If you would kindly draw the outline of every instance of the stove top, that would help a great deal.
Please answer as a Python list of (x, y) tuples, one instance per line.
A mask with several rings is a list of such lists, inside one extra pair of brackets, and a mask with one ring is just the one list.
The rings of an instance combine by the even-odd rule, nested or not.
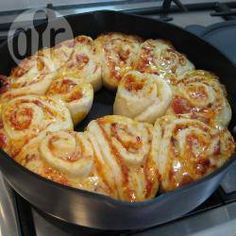
[[(33, 208), (29, 203), (11, 189), (0, 173), (0, 235), (19, 236), (17, 235), (28, 236), (47, 236), (55, 235), (59, 236), (78, 235), (153, 235), (184, 235), (204, 236), (215, 235), (213, 236), (222, 235), (236, 235), (236, 163), (222, 182), (220, 186), (214, 194), (205, 202), (193, 211), (179, 219), (163, 225), (146, 230), (129, 231), (121, 232), (111, 232), (99, 231), (92, 229), (88, 229), (81, 227), (73, 227), (51, 217)], [(236, 2), (230, 2), (229, 4), (217, 3), (206, 3), (194, 5), (187, 4), (189, 11), (184, 13), (180, 12), (177, 7), (173, 7), (169, 14), (163, 14), (159, 8), (133, 9), (133, 13), (143, 14), (149, 17), (156, 19), (169, 20), (173, 23), (178, 25), (210, 42), (220, 50), (236, 64), (236, 46), (235, 42), (236, 36), (236, 20), (235, 16)], [(4, 34), (7, 30), (7, 26), (2, 25), (0, 20), (0, 39), (4, 40)], [(66, 14), (81, 12), (81, 9), (73, 9), (70, 11), (66, 8)], [(132, 13), (132, 8), (128, 10)]]

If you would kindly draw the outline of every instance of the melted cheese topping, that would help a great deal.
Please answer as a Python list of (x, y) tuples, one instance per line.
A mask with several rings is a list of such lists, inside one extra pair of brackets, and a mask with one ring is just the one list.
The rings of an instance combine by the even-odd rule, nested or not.
[(183, 75), (180, 80), (175, 83), (173, 87), (173, 98), (172, 103), (168, 111), (168, 114), (189, 114), (191, 117), (196, 118), (206, 123), (219, 128), (226, 127), (231, 119), (231, 110), (226, 97), (225, 91), (223, 87), (220, 83), (217, 77), (213, 74), (206, 71), (200, 70), (194, 70)]
[(183, 185), (187, 184), (208, 174), (223, 165), (227, 161), (234, 151), (235, 147), (234, 140), (230, 133), (226, 129), (222, 130), (215, 129), (197, 120), (187, 118), (183, 116), (165, 116), (157, 120), (154, 129), (154, 135), (153, 139), (152, 150), (157, 160), (162, 182), (161, 181), (163, 191), (169, 191)]
[(158, 117), (162, 116), (166, 111), (170, 103), (172, 98), (172, 94), (171, 89), (167, 82), (155, 75), (145, 74), (140, 73), (136, 71), (132, 71), (125, 74), (119, 85), (114, 105), (114, 114), (127, 116), (136, 120), (139, 121), (154, 123)]

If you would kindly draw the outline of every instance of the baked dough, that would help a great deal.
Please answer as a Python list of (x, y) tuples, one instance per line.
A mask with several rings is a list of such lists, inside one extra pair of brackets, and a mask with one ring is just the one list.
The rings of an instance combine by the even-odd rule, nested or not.
[(138, 54), (140, 45), (142, 39), (136, 36), (121, 34), (123, 33), (110, 33), (99, 36), (95, 41), (95, 43), (98, 54), (99, 60), (101, 61), (102, 69), (102, 77), (104, 86), (110, 89), (116, 89), (122, 77), (126, 72), (131, 70)]
[(162, 40), (158, 39), (155, 40), (151, 39), (147, 39), (141, 46), (139, 54), (134, 68), (140, 72), (147, 73), (156, 74), (170, 82), (174, 81), (179, 78), (175, 77), (187, 72), (185, 71), (194, 70), (194, 65), (189, 61), (185, 55), (177, 51), (169, 41)]
[(55, 75), (54, 73), (49, 73), (51, 74), (43, 75), (37, 75), (34, 77), (29, 77), (23, 76), (16, 78), (9, 77), (5, 79), (9, 82), (6, 84), (6, 88), (4, 92), (4, 93), (1, 94), (0, 99), (0, 103), (3, 103), (8, 101), (16, 97), (28, 95), (44, 95), (48, 89)]
[(78, 36), (74, 39), (75, 43), (73, 52), (69, 60), (60, 68), (59, 73), (60, 73), (65, 76), (70, 76), (79, 78), (89, 83), (91, 83), (95, 91), (99, 90), (102, 87), (101, 68), (100, 62), (97, 56), (93, 40), (91, 37), (90, 37), (82, 35)]
[(72, 131), (58, 131), (56, 132), (42, 132), (23, 147), (20, 153), (15, 158), (16, 161), (28, 169), (41, 176), (61, 184), (106, 195), (117, 198), (117, 194), (116, 189), (104, 182), (99, 165), (97, 163), (96, 157), (94, 154), (93, 148), (90, 143), (86, 132), (81, 133)]
[(172, 94), (171, 89), (168, 83), (164, 80), (158, 77), (157, 75), (142, 73), (135, 71), (131, 71), (126, 73), (119, 84), (114, 104), (114, 114), (127, 116), (136, 120), (145, 122), (154, 123), (158, 117), (164, 115), (170, 103), (172, 98)]
[(223, 86), (220, 82), (217, 76), (212, 73), (206, 71), (200, 70), (195, 70), (186, 73), (175, 83), (172, 89), (173, 95), (173, 99), (170, 107), (167, 113), (170, 114), (188, 114), (193, 118), (198, 119), (210, 125), (218, 128), (222, 128), (226, 127), (231, 119), (231, 109), (226, 97), (227, 95)]
[(96, 156), (104, 163), (103, 168), (107, 169), (107, 173), (112, 173), (114, 176), (119, 195), (119, 199), (133, 202), (134, 201), (141, 201), (145, 199), (149, 199), (155, 196), (159, 187), (158, 172), (156, 162), (152, 155), (150, 155), (151, 151), (152, 132), (153, 126), (149, 124), (137, 122), (125, 117), (113, 115), (111, 116), (106, 116), (93, 121), (89, 123), (87, 130), (90, 135), (92, 143), (96, 148)]
[(235, 146), (233, 138), (227, 129), (220, 130), (209, 126), (202, 122), (195, 119), (190, 119), (183, 116), (164, 116), (156, 121), (154, 128), (152, 147), (152, 152), (156, 159), (161, 177), (161, 187), (163, 191), (169, 191), (192, 182), (195, 180), (199, 179), (220, 167), (228, 160), (235, 150)]
[(96, 55), (94, 44), (92, 38), (87, 36), (81, 35), (72, 39), (64, 41), (58, 44), (51, 48), (46, 48), (39, 51), (32, 56), (25, 59), (16, 67), (12, 71), (10, 75), (12, 82), (15, 80), (20, 81), (32, 81), (36, 77), (40, 75), (46, 75), (56, 71), (61, 74), (86, 79), (87, 82), (91, 83), (96, 91), (100, 89), (102, 85), (101, 74), (101, 66), (99, 61)]
[(73, 129), (73, 124), (71, 119), (71, 115), (64, 102), (57, 98), (50, 97), (44, 96), (37, 96), (29, 95), (16, 98), (8, 102), (3, 104), (2, 109), (2, 119), (4, 130), (11, 144), (11, 156), (16, 155), (22, 147), (24, 145), (32, 138), (36, 136), (40, 131), (45, 130), (51, 131), (64, 130), (69, 130)]
[(76, 78), (65, 76), (58, 75), (52, 82), (47, 92), (48, 97), (49, 96), (56, 96), (63, 100), (66, 104), (71, 113), (74, 125), (76, 125), (83, 119), (84, 119), (90, 110), (92, 106), (94, 93), (92, 85), (88, 83), (86, 83)]
[(55, 71), (61, 67), (65, 62), (69, 60), (74, 50), (74, 39), (70, 39), (62, 42), (58, 44), (51, 48), (44, 48), (40, 50), (33, 55), (22, 60), (17, 67), (13, 68), (10, 74), (10, 75), (12, 79), (17, 78), (24, 76), (26, 80), (41, 74), (47, 74)]

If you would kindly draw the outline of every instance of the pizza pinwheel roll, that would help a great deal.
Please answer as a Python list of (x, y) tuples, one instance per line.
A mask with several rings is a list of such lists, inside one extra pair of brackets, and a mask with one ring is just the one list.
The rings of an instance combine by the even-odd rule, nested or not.
[(135, 36), (127, 35), (120, 33), (109, 33), (104, 35), (99, 36), (95, 41), (96, 47), (98, 52), (98, 56), (101, 62), (102, 66), (102, 77), (104, 86), (110, 89), (114, 89), (118, 87), (119, 82), (124, 74), (132, 69), (134, 62), (135, 61), (139, 51), (139, 46), (142, 41), (139, 37)]
[(145, 122), (154, 123), (158, 117), (162, 116), (166, 111), (170, 103), (172, 98), (172, 94), (171, 89), (168, 83), (164, 80), (155, 75), (147, 74), (143, 74), (139, 72), (135, 71), (131, 71), (126, 73), (119, 84), (114, 104), (114, 114), (127, 116), (136, 120)]
[(55, 70), (52, 64), (46, 64), (42, 55), (42, 51), (39, 51), (33, 55), (22, 60), (19, 64), (19, 65), (12, 69), (10, 76), (12, 80), (17, 79), (22, 77), (25, 79), (23, 80), (31, 79), (33, 79), (31, 78), (37, 76), (40, 74), (46, 74)]
[(194, 65), (189, 61), (185, 55), (178, 52), (173, 46), (170, 42), (158, 39), (157, 40), (147, 39), (141, 46), (139, 54), (137, 60), (135, 64), (135, 69), (143, 73), (147, 73), (156, 74), (160, 76), (170, 82), (177, 79), (176, 76), (180, 75), (187, 71), (194, 69)]
[(53, 72), (58, 69), (63, 65), (70, 59), (71, 55), (74, 50), (74, 39), (70, 39), (62, 42), (58, 44), (51, 48), (44, 48), (38, 51), (33, 55), (22, 60), (17, 67), (13, 68), (10, 75), (12, 79), (16, 79), (23, 76), (27, 81), (27, 78), (31, 78), (41, 74), (47, 74)]
[(0, 102), (2, 103), (10, 100), (16, 97), (27, 95), (44, 95), (48, 89), (55, 75), (55, 74), (51, 73), (50, 74), (44, 75), (40, 75), (33, 77), (28, 77), (24, 76), (16, 78), (8, 77), (6, 79), (6, 88), (0, 97)]
[(107, 169), (106, 173), (112, 173), (115, 179), (116, 185), (118, 189), (119, 199), (133, 202), (134, 201), (140, 201), (154, 197), (157, 192), (158, 186), (159, 186), (158, 173), (156, 162), (152, 155), (150, 155), (151, 151), (152, 131), (153, 128), (151, 124), (137, 122), (125, 117), (113, 115), (114, 116), (106, 116), (93, 121), (88, 125), (87, 130), (91, 137), (91, 141), (96, 148), (96, 156), (104, 163), (103, 166)]
[(221, 130), (213, 128), (198, 120), (186, 118), (185, 116), (164, 116), (155, 122), (152, 147), (153, 154), (156, 158), (161, 177), (161, 187), (163, 191), (169, 191), (192, 182), (195, 180), (199, 179), (215, 170), (224, 164), (231, 156), (234, 151), (235, 147), (233, 138), (227, 129)]
[(186, 73), (177, 81), (173, 87), (173, 99), (170, 107), (168, 110), (167, 114), (189, 114), (192, 118), (196, 118), (208, 124), (219, 128), (226, 127), (231, 119), (231, 109), (229, 104), (226, 98), (226, 93), (223, 86), (215, 75), (209, 72), (201, 70), (194, 70)]
[(117, 194), (116, 189), (108, 184), (100, 173), (102, 173), (97, 162), (92, 145), (91, 145), (86, 132), (82, 133), (71, 131), (58, 131), (56, 132), (42, 132), (23, 147), (21, 151), (14, 159), (19, 163), (31, 171), (55, 182), (69, 186), (81, 189), (95, 192), (111, 196), (112, 197), (117, 198)]
[(40, 51), (40, 54), (44, 61), (44, 64), (51, 67), (51, 71), (55, 71), (61, 68), (67, 61), (69, 61), (75, 49), (75, 47), (76, 43), (74, 37), (73, 39), (69, 39), (56, 44), (55, 46), (50, 48), (46, 48)]
[(69, 60), (64, 64), (60, 70), (60, 71), (63, 75), (77, 77), (82, 79), (86, 82), (91, 83), (95, 91), (99, 90), (100, 89), (102, 85), (101, 72), (101, 67), (99, 59), (97, 57), (94, 44), (93, 39), (87, 36), (82, 35), (75, 37), (75, 43), (73, 52)]
[(43, 96), (39, 96), (27, 95), (29, 96), (24, 96), (13, 99), (8, 102), (3, 104), (2, 109), (1, 115), (2, 117), (3, 127), (12, 145), (12, 151), (11, 156), (14, 156), (22, 147), (25, 144), (32, 138), (37, 135), (40, 131), (45, 130), (52, 131), (63, 130), (67, 130), (73, 129), (73, 125), (70, 113), (63, 101), (52, 97)]
[(93, 88), (91, 84), (82, 82), (79, 80), (72, 77), (62, 76), (58, 76), (51, 84), (46, 94), (52, 96), (50, 95), (56, 96), (63, 100), (66, 104), (71, 113), (74, 125), (78, 124), (82, 119), (84, 119), (90, 110), (92, 106), (93, 100)]

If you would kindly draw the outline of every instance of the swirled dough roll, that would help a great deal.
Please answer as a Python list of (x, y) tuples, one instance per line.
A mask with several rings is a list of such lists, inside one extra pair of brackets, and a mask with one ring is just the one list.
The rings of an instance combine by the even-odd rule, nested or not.
[(57, 70), (69, 60), (74, 49), (74, 39), (70, 40), (67, 40), (58, 44), (52, 48), (45, 48), (40, 50), (33, 55), (22, 60), (17, 67), (13, 68), (10, 74), (10, 76), (5, 79), (6, 82), (4, 87), (1, 92), (1, 102), (4, 102), (8, 100), (18, 96), (31, 95), (41, 95), (45, 94), (52, 80), (55, 76), (55, 71)]
[(44, 61), (46, 65), (51, 65), (52, 71), (55, 71), (59, 69), (69, 61), (74, 52), (76, 43), (75, 38), (71, 39), (69, 39), (56, 44), (54, 47), (44, 49), (42, 52), (42, 54)]
[(64, 102), (59, 99), (53, 98), (54, 97), (28, 95), (16, 98), (4, 104), (3, 104), (1, 117), (2, 115), (3, 126), (6, 133), (11, 143), (12, 147), (12, 152), (11, 156), (14, 156), (22, 147), (25, 144), (32, 138), (37, 135), (40, 131), (44, 130), (53, 131), (62, 130), (73, 129), (73, 125), (70, 113), (66, 106)]
[(90, 110), (92, 106), (94, 93), (92, 85), (79, 80), (76, 78), (65, 76), (57, 76), (53, 81), (50, 86), (46, 94), (52, 96), (56, 96), (63, 100), (66, 104), (71, 113), (74, 125), (78, 124), (82, 119), (84, 119)]
[[(105, 181), (100, 173), (100, 171), (92, 145), (91, 145), (86, 132), (82, 133), (71, 131), (58, 131), (56, 132), (42, 132), (23, 147), (21, 151), (14, 159), (23, 166), (37, 174), (38, 174), (55, 182), (77, 188), (95, 192), (111, 196), (112, 197), (117, 198), (116, 190)], [(110, 178), (110, 182), (115, 182)]]
[(158, 39), (154, 40), (152, 39), (148, 39), (142, 44), (137, 60), (135, 64), (135, 69), (143, 73), (147, 73), (156, 74), (170, 82), (174, 81), (178, 78), (176, 76), (180, 75), (187, 71), (194, 69), (194, 65), (189, 61), (185, 55), (178, 52), (169, 41), (162, 40)]
[(25, 80), (31, 79), (41, 74), (46, 74), (55, 70), (52, 64), (45, 63), (44, 59), (42, 55), (43, 54), (42, 50), (35, 53), (35, 54), (24, 59), (19, 63), (19, 65), (12, 69), (11, 73), (10, 74), (11, 80), (18, 79), (22, 80), (21, 77)]
[(101, 62), (102, 66), (102, 77), (104, 86), (110, 89), (114, 89), (118, 87), (119, 82), (124, 74), (132, 69), (134, 61), (135, 61), (139, 51), (139, 46), (142, 41), (139, 37), (130, 35), (126, 35), (121, 33), (109, 33), (104, 35), (99, 36), (95, 41), (96, 47), (98, 52), (98, 56)]
[(155, 160), (151, 154), (151, 150), (152, 132), (153, 126), (149, 124), (137, 122), (125, 117), (113, 115), (114, 116), (106, 116), (93, 121), (88, 125), (87, 129), (93, 144), (96, 148), (96, 154), (102, 161), (107, 170), (107, 173), (111, 172), (114, 176), (119, 195), (119, 199), (133, 202), (134, 201), (140, 201), (154, 197), (157, 191), (159, 185), (157, 165)]
[(14, 98), (19, 96), (30, 95), (44, 95), (48, 89), (55, 75), (55, 74), (52, 73), (45, 75), (38, 75), (34, 77), (28, 77), (24, 76), (16, 78), (6, 77), (7, 83), (7, 87), (5, 92), (1, 94), (0, 101), (2, 103), (10, 100)]
[(226, 97), (226, 93), (224, 87), (220, 83), (217, 76), (209, 72), (201, 70), (194, 70), (186, 73), (174, 84), (173, 89), (173, 99), (170, 107), (167, 113), (170, 114), (189, 114), (192, 118), (196, 118), (208, 124), (219, 128), (226, 127), (231, 119), (231, 109)]
[(93, 39), (87, 36), (82, 35), (75, 37), (75, 43), (73, 52), (69, 60), (60, 68), (59, 73), (63, 73), (61, 74), (65, 76), (70, 76), (77, 77), (82, 79), (86, 82), (91, 83), (95, 91), (99, 90), (102, 86), (101, 71), (101, 65), (99, 60), (97, 56), (94, 44)]
[(221, 166), (230, 158), (234, 151), (235, 147), (233, 138), (227, 129), (219, 130), (211, 127), (202, 122), (195, 119), (190, 119), (183, 116), (164, 116), (155, 122), (152, 147), (153, 154), (156, 158), (161, 177), (161, 186), (163, 191), (169, 191), (192, 182), (212, 172)]
[(166, 111), (170, 103), (172, 98), (172, 94), (171, 89), (168, 83), (164, 80), (155, 75), (148, 74), (135, 71), (131, 71), (126, 73), (119, 84), (113, 108), (114, 114), (127, 116), (136, 120), (139, 121), (154, 123), (158, 117), (162, 116)]
[(67, 62), (70, 58), (74, 50), (74, 39), (70, 39), (62, 42), (58, 44), (51, 48), (44, 48), (38, 51), (33, 55), (22, 60), (17, 67), (13, 68), (10, 75), (12, 79), (16, 79), (23, 76), (27, 81), (27, 78), (33, 79), (31, 78), (42, 74), (47, 74), (53, 72), (59, 68)]

